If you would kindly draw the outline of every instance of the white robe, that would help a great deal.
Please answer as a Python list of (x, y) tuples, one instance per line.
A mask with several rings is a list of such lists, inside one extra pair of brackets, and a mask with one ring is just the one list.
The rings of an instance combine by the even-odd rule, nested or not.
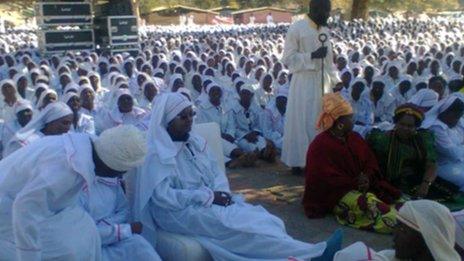
[(323, 88), (321, 84), (322, 70), (321, 72), (322, 63), (320, 59), (316, 60), (311, 60), (311, 53), (322, 47), (317, 37), (322, 33), (330, 36), (329, 30), (324, 27), (318, 30), (315, 25), (306, 15), (305, 19), (296, 22), (288, 29), (282, 62), (288, 66), (290, 72), (293, 76), (290, 86), (287, 109), (287, 117), (285, 125), (282, 155), (282, 160), (287, 166), (294, 167), (304, 167), (306, 164), (306, 153), (309, 145), (316, 135), (316, 122), (321, 110), (323, 90), (327, 93), (339, 81), (337, 73), (333, 65), (333, 55), (331, 45), (329, 39), (324, 45), (329, 47), (328, 54), (324, 61), (325, 82)]
[[(254, 103), (253, 102), (248, 110), (247, 110), (237, 102), (232, 111), (232, 115), (236, 129), (235, 134), (236, 141), (239, 147), (243, 150), (247, 152), (260, 151), (266, 148), (266, 141), (263, 135), (260, 124), (260, 119), (262, 112), (262, 108)], [(254, 144), (245, 139), (246, 135), (253, 131), (258, 132), (257, 140)], [(248, 115), (250, 117), (245, 117)]]
[(120, 182), (117, 178), (110, 178), (96, 177), (92, 189), (89, 193), (82, 193), (80, 198), (82, 207), (88, 212), (95, 222), (101, 238), (102, 244), (102, 260), (112, 261), (121, 260), (138, 260), (142, 261), (161, 260), (151, 245), (141, 235), (132, 234), (131, 225), (128, 223), (130, 215), (130, 211), (129, 206)]
[(284, 129), (285, 116), (280, 113), (275, 104), (275, 101), (271, 101), (267, 108), (263, 112), (260, 118), (261, 126), (262, 131), (263, 129), (263, 134), (265, 138), (272, 141), (277, 148), (282, 149)]
[[(235, 131), (236, 129), (234, 120), (232, 116), (232, 111), (227, 111), (222, 108), (218, 108), (214, 106), (207, 100), (199, 104), (197, 108), (197, 116), (195, 122), (199, 124), (204, 123), (208, 123), (213, 122), (217, 123), (220, 127), (222, 134), (228, 134), (235, 138)], [(224, 139), (221, 139), (222, 143), (223, 151), (225, 157), (230, 157), (230, 155), (233, 150), (237, 149), (237, 145), (228, 141)]]
[(25, 138), (23, 139), (19, 139), (15, 136), (13, 136), (7, 144), (8, 145), (4, 148), (3, 155), (4, 158), (18, 150), (29, 145), (30, 144), (41, 138), (45, 136), (41, 131), (37, 131), (32, 133)]
[(435, 146), (437, 151), (438, 157), (437, 161), (438, 165), (437, 175), (446, 180), (458, 186), (462, 192), (464, 189), (464, 122), (462, 119), (455, 128), (450, 128), (438, 119), (436, 119), (429, 128), (434, 133), (435, 139)]
[(0, 255), (3, 260), (22, 260), (27, 261), (52, 260), (101, 260), (100, 238), (94, 223), (90, 216), (77, 204), (79, 195), (84, 188), (91, 189), (88, 185), (93, 183), (94, 175), (94, 165), (91, 154), (91, 144), (89, 136), (81, 134), (67, 134), (47, 137), (0, 161)]
[(111, 110), (106, 109), (102, 109), (102, 112), (98, 116), (96, 123), (96, 128), (97, 134), (99, 134), (107, 129), (121, 125), (132, 125), (136, 126), (143, 120), (147, 113), (142, 109), (134, 106), (132, 111), (128, 113), (121, 113), (117, 107), (115, 107)]
[(71, 125), (70, 132), (85, 133), (92, 135), (95, 135), (95, 126), (94, 119), (93, 117), (82, 112), (79, 112), (79, 118), (77, 122), (77, 126), (75, 128), (74, 124)]
[[(191, 133), (190, 139), (186, 142), (175, 142), (174, 145), (178, 152), (172, 162), (164, 162), (155, 154), (148, 158), (143, 168), (159, 179), (159, 183), (155, 181), (155, 187), (153, 191), (138, 190), (141, 194), (135, 204), (142, 210), (141, 215), (152, 219), (161, 229), (194, 237), (207, 249), (215, 260), (285, 260), (291, 256), (306, 259), (321, 256), (326, 247), (326, 242), (313, 245), (295, 240), (286, 233), (283, 221), (270, 214), (262, 206), (254, 206), (244, 202), (240, 196), (234, 196), (235, 203), (227, 207), (213, 205), (213, 191), (223, 191), (230, 192), (228, 181), (224, 173), (220, 171), (217, 164), (203, 139)], [(152, 186), (146, 184), (153, 182), (153, 178), (146, 175), (137, 175), (137, 186), (148, 188)], [(143, 203), (147, 192), (152, 194), (146, 205)]]
[(17, 120), (15, 120), (8, 122), (4, 123), (2, 129), (1, 138), (2, 146), (3, 150), (5, 150), (9, 142), (16, 132), (22, 128), (22, 127)]

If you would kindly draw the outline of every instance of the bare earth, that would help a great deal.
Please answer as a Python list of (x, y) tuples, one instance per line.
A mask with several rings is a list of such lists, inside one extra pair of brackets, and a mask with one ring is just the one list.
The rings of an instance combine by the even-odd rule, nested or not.
[[(304, 214), (301, 204), (301, 200), (304, 188), (304, 177), (298, 177), (292, 176), (287, 168), (281, 164), (271, 164), (259, 162), (256, 168), (228, 170), (228, 177), (234, 192), (244, 194), (248, 202), (255, 204), (261, 204), (270, 212), (278, 216), (285, 222), (288, 233), (295, 238), (303, 241), (312, 243), (322, 241), (328, 238), (337, 228), (341, 227), (332, 215), (322, 219), (307, 219)], [(342, 227), (344, 232), (344, 247), (358, 241), (363, 241), (372, 248), (376, 250), (380, 250), (391, 248), (391, 236), (372, 233), (353, 229), (346, 227)]]

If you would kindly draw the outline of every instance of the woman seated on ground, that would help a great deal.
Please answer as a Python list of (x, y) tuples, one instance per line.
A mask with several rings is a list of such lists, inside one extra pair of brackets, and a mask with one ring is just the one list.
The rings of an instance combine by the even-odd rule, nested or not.
[(73, 112), (73, 119), (70, 131), (81, 133), (87, 133), (91, 135), (95, 135), (95, 126), (93, 117), (83, 113), (80, 111), (81, 107), (81, 102), (79, 97), (77, 93), (72, 92), (68, 92), (62, 96), (61, 100), (68, 105)]
[(367, 141), (377, 157), (382, 175), (389, 182), (403, 192), (415, 197), (420, 198), (442, 199), (443, 200), (450, 199), (454, 194), (451, 187), (446, 186), (446, 182), (439, 180), (437, 184), (434, 184), (437, 166), (436, 161), (437, 157), (434, 145), (434, 136), (430, 131), (420, 128), (421, 124), (424, 119), (424, 115), (418, 106), (411, 104), (405, 104), (396, 109), (393, 119), (395, 126), (394, 130), (384, 131), (375, 129), (367, 136)]
[(54, 135), (60, 135), (68, 132), (73, 121), (73, 113), (69, 106), (61, 102), (56, 102), (50, 104), (45, 108), (24, 127), (19, 130), (11, 139), (4, 151), (4, 158), (17, 150), (28, 145), (33, 142), (45, 136)]
[(435, 144), (438, 154), (438, 176), (458, 186), (461, 191), (464, 191), (464, 124), (462, 117), (464, 114), (464, 94), (456, 93), (445, 98), (436, 105), (427, 113), (423, 126), (433, 132), (435, 136)]
[(245, 202), (240, 196), (232, 194), (225, 174), (221, 171), (205, 140), (191, 131), (193, 122), (194, 113), (191, 102), (180, 93), (167, 93), (155, 98), (148, 134), (149, 153), (140, 173), (134, 177), (135, 181), (129, 183), (135, 185), (134, 218), (142, 220), (143, 226), (153, 230), (157, 226), (163, 230), (192, 237), (208, 250), (214, 260), (285, 260), (290, 257), (315, 260), (333, 260), (333, 250), (337, 248), (341, 240), (340, 231), (326, 243), (310, 244), (295, 240), (286, 233), (282, 220), (270, 214), (262, 206), (254, 206)]
[(397, 214), (397, 219), (398, 223), (394, 231), (394, 250), (385, 250), (377, 253), (368, 247), (363, 242), (358, 242), (338, 252), (335, 256), (334, 261), (357, 261), (362, 260), (385, 261), (406, 260), (435, 261), (457, 261), (461, 260), (459, 255), (455, 249), (455, 229), (456, 225), (450, 212), (445, 206), (430, 200), (407, 201)]
[(135, 104), (135, 100), (133, 96), (130, 92), (128, 88), (124, 88), (120, 89), (116, 89), (113, 94), (115, 98), (113, 103), (109, 105), (111, 109), (107, 109), (101, 112), (97, 117), (96, 123), (97, 127), (97, 134), (102, 132), (107, 129), (121, 125), (133, 125), (135, 126), (139, 124), (147, 114), (147, 112), (140, 108), (134, 105)]
[(400, 197), (400, 191), (396, 189), (385, 181), (380, 179), (378, 165), (374, 155), (367, 144), (360, 135), (352, 131), (353, 125), (352, 119), (353, 111), (349, 103), (342, 98), (339, 93), (324, 95), (322, 113), (317, 124), (318, 128), (323, 130), (310, 145), (307, 153), (306, 184), (303, 202), (306, 215), (310, 218), (321, 218), (330, 213), (334, 213), (339, 223), (356, 228), (383, 233), (391, 233), (395, 222), (396, 209), (391, 205)]

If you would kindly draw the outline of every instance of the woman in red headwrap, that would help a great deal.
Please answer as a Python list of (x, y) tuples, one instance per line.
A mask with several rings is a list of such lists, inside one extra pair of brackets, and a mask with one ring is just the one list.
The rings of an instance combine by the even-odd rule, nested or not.
[(375, 157), (367, 144), (360, 135), (352, 131), (353, 125), (352, 118), (353, 112), (351, 106), (338, 93), (324, 95), (322, 113), (316, 126), (322, 131), (310, 145), (307, 154), (306, 183), (303, 202), (306, 215), (310, 218), (320, 218), (330, 213), (334, 213), (339, 223), (356, 228), (384, 233), (391, 233), (395, 222), (396, 209), (391, 206), (401, 195), (398, 190), (379, 178), (379, 168)]

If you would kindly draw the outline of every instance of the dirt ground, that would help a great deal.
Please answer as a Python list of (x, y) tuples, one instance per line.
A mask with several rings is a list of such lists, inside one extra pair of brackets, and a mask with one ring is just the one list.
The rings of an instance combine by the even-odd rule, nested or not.
[(344, 241), (343, 245), (346, 246), (358, 241), (363, 241), (372, 248), (376, 250), (380, 250), (391, 248), (392, 242), (391, 236), (371, 233), (340, 226), (332, 215), (322, 219), (307, 219), (304, 214), (301, 204), (301, 200), (304, 187), (304, 177), (300, 177), (292, 176), (287, 168), (281, 164), (271, 164), (259, 162), (256, 168), (228, 170), (228, 176), (233, 190), (238, 193), (242, 193), (250, 203), (263, 205), (268, 211), (278, 216), (285, 222), (288, 233), (295, 238), (303, 241), (312, 243), (324, 240), (330, 236), (332, 232), (338, 228), (342, 227), (344, 232)]

